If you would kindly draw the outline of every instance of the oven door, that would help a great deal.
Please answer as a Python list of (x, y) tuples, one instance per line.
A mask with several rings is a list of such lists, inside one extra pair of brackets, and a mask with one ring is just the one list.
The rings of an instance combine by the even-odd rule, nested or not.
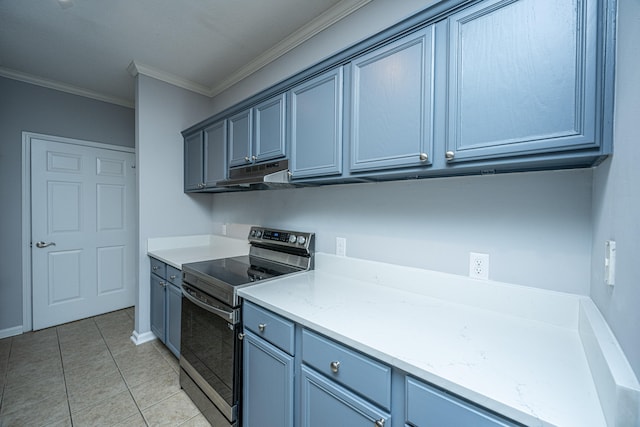
[[(181, 375), (181, 385), (206, 417), (215, 425), (235, 425), (240, 397), (241, 339), (237, 336), (240, 331), (239, 309), (232, 309), (209, 295), (183, 282), (182, 289), (183, 293), (181, 323), (181, 353), (180, 357)], [(215, 413), (209, 402), (213, 404), (220, 413)], [(220, 412), (227, 420), (221, 420)]]

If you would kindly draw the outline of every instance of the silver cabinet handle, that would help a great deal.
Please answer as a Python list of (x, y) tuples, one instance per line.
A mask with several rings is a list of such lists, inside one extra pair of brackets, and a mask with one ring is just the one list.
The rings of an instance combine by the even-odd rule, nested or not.
[(254, 155), (250, 158), (254, 161), (258, 160), (257, 159), (257, 156)]
[(45, 248), (50, 246), (54, 246), (56, 245), (55, 242), (46, 242), (40, 241), (36, 243), (36, 247), (39, 248)]
[(377, 427), (384, 427), (385, 423), (385, 419), (384, 418), (380, 418), (380, 419), (375, 421), (374, 426)]
[(238, 333), (238, 339), (242, 341), (244, 339), (245, 335), (244, 333)]
[(428, 160), (428, 156), (427, 153), (420, 153), (419, 157), (420, 161), (422, 161), (423, 162)]
[(176, 279), (176, 275), (171, 275), (170, 278), (172, 280)]
[(156, 271), (160, 268), (157, 266), (153, 266), (152, 269), (154, 271)]
[(445, 154), (445, 158), (448, 160), (453, 160), (455, 156), (455, 153), (452, 151), (447, 151)]
[(340, 365), (340, 362), (338, 361), (332, 361), (330, 364), (331, 371), (334, 373), (338, 373)]
[(244, 158), (245, 162), (250, 162), (250, 158), (248, 156), (244, 156), (246, 157)]
[(163, 287), (163, 288), (166, 287), (166, 283), (162, 281), (161, 282), (160, 280), (159, 285)]
[(266, 324), (262, 323), (258, 325), (259, 330), (260, 332), (264, 332), (265, 328), (266, 328)]

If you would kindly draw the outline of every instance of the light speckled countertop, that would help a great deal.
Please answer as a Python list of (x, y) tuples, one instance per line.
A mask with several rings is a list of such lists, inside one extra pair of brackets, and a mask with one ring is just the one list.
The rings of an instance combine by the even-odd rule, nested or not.
[[(590, 299), (584, 297), (415, 269), (321, 254), (316, 254), (316, 270), (258, 284), (239, 290), (241, 296), (298, 323), (372, 356), (394, 367), (439, 386), (483, 406), (530, 426), (603, 426), (607, 425), (587, 356), (579, 331), (581, 307), (594, 308)], [(625, 420), (609, 412), (607, 417), (618, 425), (636, 425), (637, 418)]]
[(193, 236), (186, 236), (148, 239), (147, 244), (147, 254), (168, 264), (176, 268), (181, 269), (182, 264), (207, 260), (246, 255), (249, 253), (249, 245), (247, 239), (236, 239), (224, 236), (212, 235), (195, 235)]

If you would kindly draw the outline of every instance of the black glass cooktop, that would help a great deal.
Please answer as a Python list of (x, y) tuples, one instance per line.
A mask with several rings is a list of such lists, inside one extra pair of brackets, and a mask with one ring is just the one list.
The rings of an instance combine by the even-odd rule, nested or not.
[(296, 272), (301, 270), (295, 268), (256, 257), (246, 255), (235, 257), (184, 264), (183, 269), (197, 272), (201, 277), (205, 276), (232, 287), (238, 287), (256, 281)]

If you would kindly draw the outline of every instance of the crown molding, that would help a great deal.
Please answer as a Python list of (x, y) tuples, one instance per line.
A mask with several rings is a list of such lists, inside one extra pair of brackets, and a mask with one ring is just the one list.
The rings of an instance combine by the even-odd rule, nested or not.
[(101, 101), (118, 105), (134, 109), (135, 105), (133, 101), (126, 99), (107, 95), (68, 84), (63, 83), (47, 79), (30, 74), (14, 70), (0, 66), (0, 76), (19, 81), (36, 85), (43, 87), (60, 91)]
[(145, 75), (181, 88), (210, 97), (214, 97), (230, 87), (251, 75), (287, 53), (327, 28), (371, 2), (373, 0), (343, 0), (310, 22), (294, 32), (282, 41), (246, 65), (237, 70), (219, 84), (212, 87), (206, 86), (157, 69), (134, 60), (127, 68), (130, 74), (134, 77), (139, 74)]
[(209, 96), (215, 96), (276, 60), (322, 31), (371, 2), (373, 0), (343, 0), (307, 24), (295, 31), (282, 41), (246, 65), (237, 70), (230, 76), (219, 84), (212, 87), (209, 92)]
[[(141, 74), (202, 95), (213, 97), (241, 81), (287, 53), (327, 28), (371, 2), (373, 0), (343, 0), (307, 24), (295, 31), (282, 41), (233, 73), (219, 84), (211, 87), (165, 72), (134, 60), (127, 68), (128, 72), (134, 77)], [(75, 86), (47, 79), (0, 66), (0, 76), (72, 94), (90, 98), (135, 109), (135, 103), (131, 100), (107, 95)]]
[(210, 97), (211, 97), (211, 92), (210, 88), (204, 85), (196, 83), (187, 79), (165, 72), (153, 67), (146, 65), (134, 60), (130, 64), (127, 68), (128, 72), (134, 77), (140, 74), (159, 80), (184, 89)]

